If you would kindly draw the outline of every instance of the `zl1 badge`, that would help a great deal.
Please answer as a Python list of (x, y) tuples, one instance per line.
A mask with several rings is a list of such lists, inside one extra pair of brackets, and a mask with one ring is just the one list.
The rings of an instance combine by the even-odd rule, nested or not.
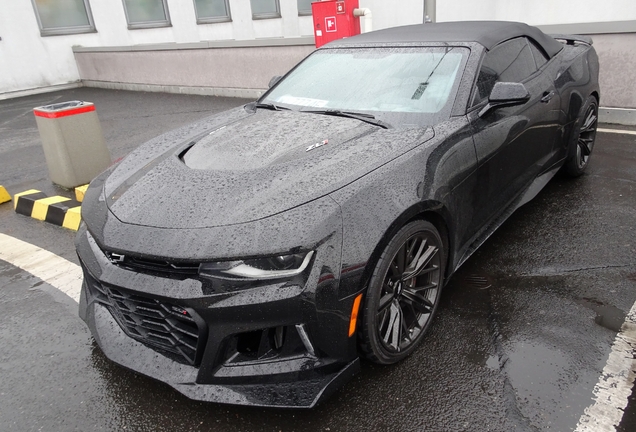
[(306, 151), (308, 152), (309, 151), (325, 145), (328, 144), (328, 139), (326, 139), (321, 142), (317, 143), (316, 143), (307, 147)]

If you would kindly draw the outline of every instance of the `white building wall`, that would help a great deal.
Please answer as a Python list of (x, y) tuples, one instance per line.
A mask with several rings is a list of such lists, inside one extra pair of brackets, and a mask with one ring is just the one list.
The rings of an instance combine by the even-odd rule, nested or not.
[(541, 25), (596, 22), (621, 21), (636, 19), (636, 0), (495, 0), (437, 0), (436, 11), (437, 22), (472, 20), (496, 20), (519, 21), (534, 25)]
[(31, 1), (0, 0), (0, 67), (0, 93), (10, 91), (66, 83), (78, 80), (79, 76), (70, 48), (76, 38), (75, 36), (62, 36), (41, 38)]
[[(280, 0), (282, 19), (253, 20), (249, 0), (230, 0), (232, 22), (197, 25), (195, 12), (192, 0), (167, 0), (172, 27), (128, 30), (122, 0), (89, 0), (97, 33), (41, 37), (31, 0), (0, 0), (0, 90), (0, 94), (75, 82), (80, 79), (72, 49), (74, 45), (92, 47), (169, 43), (183, 43), (225, 40), (248, 40), (270, 38), (291, 38), (312, 35), (312, 18), (308, 16), (298, 16), (297, 0)], [(374, 14), (374, 28), (378, 29), (421, 22), (423, 0), (400, 0), (397, 8), (396, 2), (383, 0), (360, 0), (360, 6), (372, 9)]]
[(398, 26), (414, 24), (421, 24), (423, 21), (423, 0), (359, 0), (359, 4), (361, 8), (369, 8), (372, 12), (373, 18), (373, 29), (376, 30)]

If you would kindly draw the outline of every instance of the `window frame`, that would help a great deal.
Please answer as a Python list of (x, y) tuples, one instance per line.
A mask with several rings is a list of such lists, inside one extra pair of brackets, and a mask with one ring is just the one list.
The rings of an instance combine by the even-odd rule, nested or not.
[[(544, 52), (543, 48), (539, 46), (537, 42), (530, 38), (526, 38), (532, 52), (538, 70), (542, 69), (546, 64), (550, 62), (551, 58)], [(540, 67), (537, 61), (537, 55), (541, 56), (544, 61)]]
[(32, 6), (33, 6), (36, 18), (40, 31), (40, 35), (43, 37), (50, 36), (67, 35), (87, 33), (93, 33), (97, 32), (92, 15), (89, 0), (83, 0), (84, 5), (88, 20), (88, 25), (62, 27), (48, 28), (44, 28), (36, 2), (36, 0), (31, 0)]
[(250, 0), (250, 7), (252, 11), (252, 20), (256, 20), (273, 19), (280, 18), (282, 17), (281, 13), (280, 2), (279, 0), (275, 0), (276, 12), (272, 12), (262, 13), (255, 14), (252, 9), (252, 0)]
[(196, 2), (196, 0), (193, 0), (194, 10), (195, 8), (196, 24), (206, 24), (228, 22), (232, 22), (232, 18), (231, 13), (230, 4), (229, 0), (220, 0), (225, 2), (227, 12), (226, 16), (209, 17), (199, 18)]
[(172, 27), (167, 0), (161, 0), (164, 9), (165, 15), (165, 20), (157, 21), (153, 21), (139, 22), (131, 23), (128, 13), (126, 5), (126, 0), (122, 0), (123, 7), (127, 23), (127, 28), (130, 30), (142, 29), (155, 28)]
[(544, 65), (541, 68), (537, 67), (535, 58), (530, 45), (533, 42), (526, 36), (519, 36), (499, 43), (490, 50), (485, 50), (480, 60), (476, 75), (473, 83), (471, 96), (469, 100), (469, 107), (467, 112), (471, 112), (477, 108), (483, 106), (488, 102), (488, 98), (484, 99), (477, 103), (475, 101), (478, 92), (477, 85), (479, 79), (479, 75), (483, 66), (483, 64), (489, 54), (498, 47), (506, 43), (516, 39), (523, 39), (526, 43), (535, 67), (535, 70), (529, 75), (519, 82), (523, 84), (534, 78), (536, 74), (540, 72)]
[[(312, 16), (312, 12), (311, 3), (310, 1), (310, 6), (308, 10), (301, 10), (299, 6), (298, 8), (298, 16)], [(312, 0), (312, 2), (316, 1), (317, 0)], [(297, 1), (297, 6), (298, 4), (298, 0)]]

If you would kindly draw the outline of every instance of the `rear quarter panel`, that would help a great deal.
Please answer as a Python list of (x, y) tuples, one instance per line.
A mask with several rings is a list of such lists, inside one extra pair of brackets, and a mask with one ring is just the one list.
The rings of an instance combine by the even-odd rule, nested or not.
[(555, 86), (561, 97), (561, 108), (564, 119), (564, 131), (562, 136), (561, 147), (565, 153), (574, 124), (581, 108), (588, 96), (594, 94), (600, 99), (599, 76), (599, 60), (594, 47), (585, 44), (569, 45), (564, 44), (564, 48), (556, 57), (558, 64), (555, 77)]

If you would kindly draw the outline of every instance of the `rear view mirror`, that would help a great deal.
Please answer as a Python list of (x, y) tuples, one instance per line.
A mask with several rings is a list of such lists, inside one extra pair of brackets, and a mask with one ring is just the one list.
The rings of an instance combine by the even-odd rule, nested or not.
[(268, 85), (268, 88), (270, 88), (274, 86), (282, 77), (283, 76), (276, 76), (272, 77)]
[(529, 93), (524, 84), (511, 82), (497, 82), (491, 91), (487, 105), (480, 111), (479, 116), (481, 117), (491, 110), (498, 107), (520, 105), (526, 103), (530, 98)]

